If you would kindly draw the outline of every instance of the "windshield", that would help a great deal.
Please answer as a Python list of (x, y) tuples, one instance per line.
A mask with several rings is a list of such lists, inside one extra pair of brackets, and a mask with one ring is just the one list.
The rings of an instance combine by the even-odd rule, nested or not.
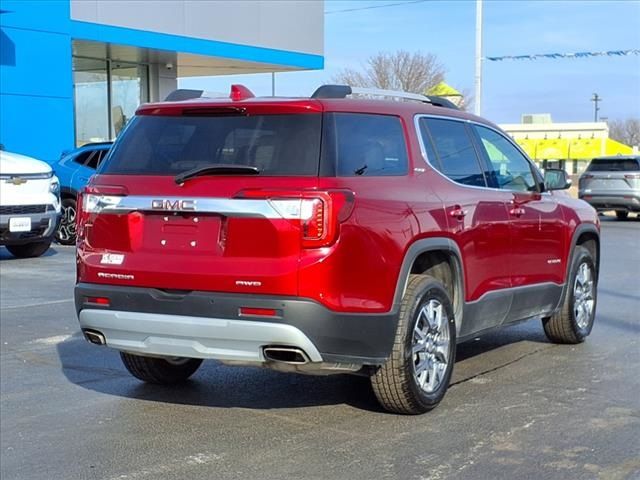
[(256, 167), (261, 175), (316, 176), (319, 170), (322, 114), (284, 114), (280, 115), (159, 116), (142, 115), (134, 118), (102, 167), (99, 173), (106, 174), (174, 175), (211, 164), (249, 166)]
[(586, 170), (590, 172), (605, 171), (639, 171), (640, 167), (638, 159), (628, 158), (617, 159), (613, 158), (594, 159), (590, 164)]

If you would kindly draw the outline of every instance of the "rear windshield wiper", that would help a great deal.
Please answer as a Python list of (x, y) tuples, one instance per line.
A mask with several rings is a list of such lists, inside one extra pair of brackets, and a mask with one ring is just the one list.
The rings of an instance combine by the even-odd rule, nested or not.
[(191, 178), (206, 175), (256, 175), (260, 173), (260, 171), (257, 167), (246, 165), (218, 164), (210, 164), (201, 166), (181, 173), (175, 176), (175, 183), (180, 184)]

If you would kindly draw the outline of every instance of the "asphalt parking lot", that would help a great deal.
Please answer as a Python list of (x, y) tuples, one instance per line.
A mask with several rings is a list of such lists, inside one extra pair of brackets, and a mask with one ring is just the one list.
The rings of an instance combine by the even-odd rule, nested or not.
[(413, 418), (383, 413), (375, 403), (366, 379), (351, 376), (311, 377), (205, 363), (189, 383), (177, 388), (143, 385), (127, 374), (114, 351), (88, 344), (80, 337), (72, 299), (75, 263), (73, 248), (56, 246), (40, 259), (17, 260), (0, 247), (0, 476), (3, 480), (22, 479), (278, 479), (295, 478), (318, 479), (480, 479), (489, 478), (640, 479), (640, 219), (618, 222), (609, 217), (603, 220), (603, 249), (596, 325), (587, 342), (578, 346), (552, 345), (546, 340), (539, 321), (523, 323), (458, 347), (453, 383), (442, 405), (429, 414)]

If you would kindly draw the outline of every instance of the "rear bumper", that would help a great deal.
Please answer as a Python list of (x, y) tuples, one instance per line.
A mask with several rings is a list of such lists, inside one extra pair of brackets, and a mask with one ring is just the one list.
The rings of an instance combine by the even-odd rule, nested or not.
[(610, 192), (604, 192), (600, 193), (596, 192), (592, 192), (586, 193), (580, 190), (579, 194), (579, 198), (585, 201), (598, 210), (617, 210), (640, 211), (640, 196), (638, 195), (627, 193), (614, 194)]
[[(381, 314), (357, 314), (333, 312), (313, 300), (272, 296), (253, 296), (193, 291), (186, 293), (170, 293), (150, 288), (113, 286), (79, 283), (75, 290), (76, 308), (82, 329), (97, 330), (104, 335), (108, 346), (125, 351), (153, 355), (194, 357), (251, 363), (264, 362), (262, 351), (264, 346), (283, 345), (301, 348), (312, 362), (327, 362), (367, 365), (379, 365), (385, 362), (391, 350), (397, 323), (397, 312)], [(270, 317), (240, 316), (239, 307), (274, 309), (278, 316)], [(86, 297), (105, 297), (109, 299), (109, 307), (88, 303)]]
[(265, 361), (262, 352), (263, 347), (269, 345), (289, 345), (298, 347), (304, 351), (312, 362), (321, 362), (322, 358), (313, 343), (298, 329), (289, 325), (242, 320), (238, 320), (144, 313), (94, 309), (82, 309), (79, 314), (79, 321), (82, 329), (96, 330), (104, 335), (108, 346), (120, 350), (135, 353), (176, 357), (205, 358), (247, 363), (260, 363)]
[[(58, 225), (60, 218), (60, 213), (54, 210), (51, 210), (44, 213), (30, 214), (0, 215), (0, 245), (17, 245), (30, 243), (51, 238), (54, 234)], [(31, 220), (31, 231), (27, 232), (11, 232), (9, 227), (10, 219), (15, 217), (29, 217)]]

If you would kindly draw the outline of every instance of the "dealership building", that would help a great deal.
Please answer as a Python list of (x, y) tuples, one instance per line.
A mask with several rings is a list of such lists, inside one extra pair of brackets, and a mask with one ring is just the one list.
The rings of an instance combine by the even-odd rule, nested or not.
[(0, 141), (6, 150), (28, 155), (51, 162), (57, 159), (62, 151), (90, 142), (113, 139), (140, 103), (160, 100), (177, 87), (177, 78), (221, 75), (323, 69), (323, 1), (232, 0), (3, 0), (0, 4)]

